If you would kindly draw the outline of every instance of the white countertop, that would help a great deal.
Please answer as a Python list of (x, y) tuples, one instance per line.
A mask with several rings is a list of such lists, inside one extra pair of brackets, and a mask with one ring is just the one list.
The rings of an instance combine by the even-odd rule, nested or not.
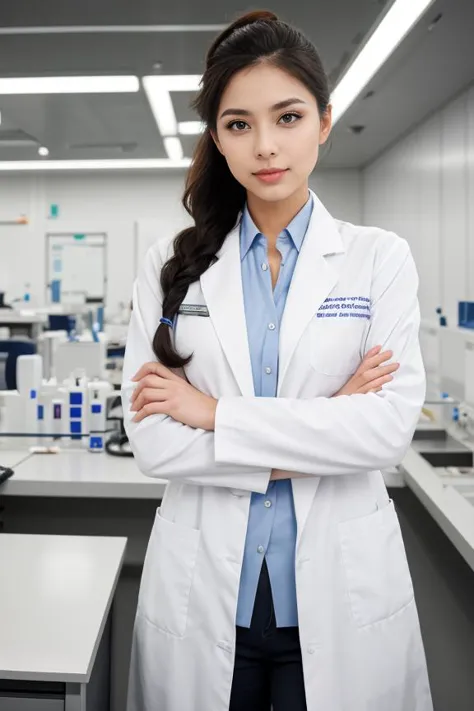
[[(167, 482), (163, 480), (146, 477), (140, 472), (133, 458), (112, 456), (105, 453), (93, 453), (77, 450), (63, 450), (56, 454), (33, 454), (15, 468), (15, 474), (0, 487), (0, 496), (36, 496), (59, 497), (161, 499)], [(0, 464), (2, 461), (2, 454), (0, 454)]]
[(26, 460), (32, 456), (28, 451), (24, 450), (2, 450), (0, 447), (0, 465), (5, 467), (14, 468), (22, 462)]
[(18, 535), (3, 533), (0, 537), (0, 678), (13, 680), (52, 681), (85, 683), (89, 681), (114, 594), (123, 561), (126, 544), (126, 538)]
[(14, 309), (0, 308), (0, 322), (2, 325), (12, 323), (16, 324), (19, 323), (31, 324), (36, 323), (45, 323), (47, 320), (47, 314), (39, 314), (24, 308), (21, 312)]
[(429, 512), (474, 572), (474, 507), (448, 480), (444, 480), (428, 462), (417, 452), (411, 447), (402, 463), (406, 483)]

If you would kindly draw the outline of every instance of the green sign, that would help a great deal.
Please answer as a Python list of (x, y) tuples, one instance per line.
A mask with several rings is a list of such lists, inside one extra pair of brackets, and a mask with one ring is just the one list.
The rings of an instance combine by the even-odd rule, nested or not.
[(85, 234), (75, 234), (74, 237), (75, 240), (84, 240), (86, 236)]

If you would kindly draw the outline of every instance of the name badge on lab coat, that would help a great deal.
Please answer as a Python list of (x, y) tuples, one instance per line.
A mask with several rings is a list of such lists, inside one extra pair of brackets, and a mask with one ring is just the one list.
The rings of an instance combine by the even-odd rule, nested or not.
[(192, 304), (181, 304), (178, 311), (178, 314), (190, 315), (195, 316), (201, 316), (208, 317), (209, 313), (208, 309), (206, 305)]

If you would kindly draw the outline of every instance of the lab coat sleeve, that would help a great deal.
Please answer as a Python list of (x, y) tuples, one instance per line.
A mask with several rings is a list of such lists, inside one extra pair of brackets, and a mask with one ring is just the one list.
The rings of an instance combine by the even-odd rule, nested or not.
[(143, 364), (157, 360), (152, 345), (155, 332), (162, 314), (162, 296), (160, 286), (160, 274), (163, 261), (157, 243), (148, 252), (133, 289), (133, 309), (127, 339), (121, 395), (124, 415), (124, 426), (138, 467), (146, 476), (169, 480), (178, 479), (183, 482), (204, 486), (218, 486), (261, 493), (267, 490), (271, 472), (268, 468), (243, 465), (216, 463), (214, 453), (214, 432), (192, 428), (164, 415), (152, 415), (137, 423), (131, 422), (135, 413), (130, 411), (130, 397), (136, 385), (131, 379)]
[(401, 364), (392, 381), (384, 386), (382, 392), (329, 398), (318, 397), (311, 399), (224, 397), (219, 400), (216, 414), (215, 441), (216, 461), (273, 468), (319, 476), (342, 475), (386, 468), (400, 463), (410, 445), (425, 396), (425, 375), (419, 344), (418, 274), (407, 242), (392, 233), (383, 232), (382, 245), (375, 252), (371, 296), (371, 320), (365, 343), (365, 352), (378, 344), (393, 351), (392, 361)]

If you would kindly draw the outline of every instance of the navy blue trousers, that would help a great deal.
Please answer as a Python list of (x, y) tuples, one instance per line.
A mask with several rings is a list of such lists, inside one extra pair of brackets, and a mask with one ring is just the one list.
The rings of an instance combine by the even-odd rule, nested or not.
[(284, 628), (277, 628), (267, 565), (264, 560), (258, 585), (254, 609), (250, 628), (237, 627), (236, 654), (230, 706), (228, 711), (303, 711), (307, 711), (298, 627)]

